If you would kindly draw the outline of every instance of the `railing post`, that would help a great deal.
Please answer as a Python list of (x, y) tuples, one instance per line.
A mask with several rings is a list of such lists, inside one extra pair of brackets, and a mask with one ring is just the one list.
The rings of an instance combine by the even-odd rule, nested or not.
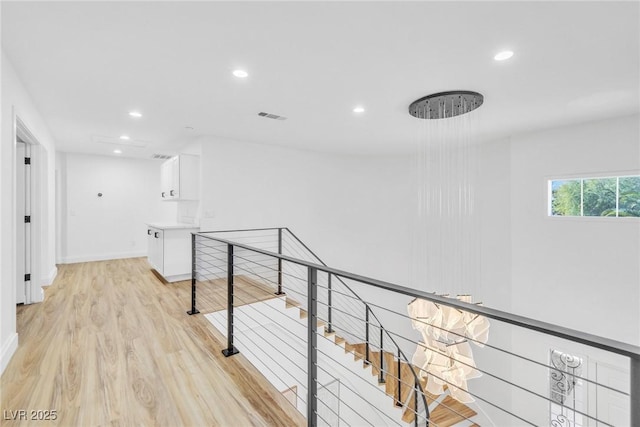
[(630, 408), (631, 412), (630, 417), (630, 425), (633, 427), (640, 427), (640, 358), (636, 357), (630, 357)]
[(308, 342), (308, 384), (307, 388), (308, 392), (307, 399), (307, 425), (311, 427), (317, 426), (317, 330), (317, 269), (309, 267), (308, 272)]
[(326, 332), (330, 333), (334, 332), (333, 328), (332, 327), (333, 323), (332, 322), (332, 274), (328, 272), (328, 323), (327, 327)]
[(370, 329), (369, 322), (369, 313), (370, 309), (368, 305), (365, 305), (366, 310), (365, 315), (366, 330), (365, 331), (365, 364), (369, 364), (370, 357), (370, 338), (369, 333)]
[[(278, 271), (277, 286), (278, 284), (276, 295), (283, 295), (284, 293), (282, 290), (282, 259), (278, 257)], [(282, 228), (278, 228), (278, 254), (282, 256)]]
[(400, 350), (398, 347), (397, 356), (397, 382), (398, 380), (397, 388), (398, 392), (397, 393), (397, 399), (396, 406), (403, 406), (403, 403), (401, 399), (401, 389), (402, 385), (401, 376), (401, 355)]
[(192, 268), (191, 291), (191, 310), (187, 311), (187, 314), (192, 315), (201, 313), (196, 309), (196, 234), (192, 233), (191, 245), (192, 253)]
[(234, 321), (234, 303), (233, 299), (234, 283), (234, 246), (228, 243), (227, 248), (227, 291), (227, 348), (222, 350), (223, 356), (228, 357), (240, 352), (233, 346), (234, 331), (233, 327)]
[(415, 410), (414, 419), (414, 426), (417, 427), (418, 425), (418, 383), (416, 379), (414, 382), (414, 406)]
[(379, 360), (380, 364), (379, 367), (379, 374), (378, 383), (381, 384), (385, 383), (384, 375), (383, 371), (384, 367), (384, 356), (383, 335), (383, 329), (381, 325), (380, 327), (380, 356)]

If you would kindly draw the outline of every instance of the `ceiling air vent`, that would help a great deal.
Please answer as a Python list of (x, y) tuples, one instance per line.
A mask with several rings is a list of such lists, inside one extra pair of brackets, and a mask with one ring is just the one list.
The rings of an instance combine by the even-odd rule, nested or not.
[(103, 144), (116, 145), (120, 147), (135, 148), (146, 148), (150, 142), (137, 139), (124, 140), (118, 137), (111, 137), (99, 136), (95, 135), (91, 137), (93, 142)]
[(274, 114), (263, 112), (261, 112), (257, 114), (259, 115), (259, 116), (271, 119), (280, 120), (286, 120), (287, 118), (283, 116), (281, 116)]
[(151, 157), (154, 159), (158, 159), (165, 160), (169, 159), (173, 156), (170, 155), (160, 154), (153, 154)]

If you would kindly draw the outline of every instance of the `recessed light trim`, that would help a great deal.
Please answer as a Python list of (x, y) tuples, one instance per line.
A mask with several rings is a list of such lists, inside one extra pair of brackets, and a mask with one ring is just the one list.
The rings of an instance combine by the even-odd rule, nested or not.
[(506, 50), (498, 53), (494, 56), (494, 60), (499, 61), (503, 61), (511, 58), (514, 54), (514, 52), (512, 51)]
[(142, 116), (142, 114), (138, 111), (130, 111), (128, 114), (132, 117), (137, 118), (141, 118)]
[(126, 135), (121, 135), (119, 138), (122, 140), (130, 140), (130, 136)]
[(238, 78), (244, 78), (248, 77), (248, 73), (247, 71), (240, 69), (238, 69), (233, 71), (233, 75)]
[(359, 113), (357, 114), (363, 113), (365, 112), (365, 108), (361, 106), (355, 106), (352, 111), (355, 113)]
[(112, 153), (118, 154), (122, 154), (122, 150), (118, 149), (116, 149), (112, 151), (114, 152)]

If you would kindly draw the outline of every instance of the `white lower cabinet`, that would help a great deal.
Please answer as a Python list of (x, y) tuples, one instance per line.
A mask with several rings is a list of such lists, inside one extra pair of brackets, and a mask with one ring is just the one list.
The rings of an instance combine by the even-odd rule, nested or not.
[(191, 233), (198, 232), (199, 228), (189, 225), (171, 224), (173, 225), (148, 224), (147, 230), (148, 238), (148, 261), (152, 268), (155, 270), (169, 282), (173, 282), (177, 281), (190, 279), (192, 263), (191, 256)]

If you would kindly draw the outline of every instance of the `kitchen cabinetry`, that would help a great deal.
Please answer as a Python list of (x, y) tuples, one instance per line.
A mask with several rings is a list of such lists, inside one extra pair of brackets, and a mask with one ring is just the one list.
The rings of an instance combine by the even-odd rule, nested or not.
[(161, 167), (161, 196), (163, 200), (197, 200), (199, 197), (199, 157), (194, 155), (182, 154), (170, 159), (164, 162)]
[(191, 279), (191, 233), (198, 232), (199, 228), (191, 224), (153, 224), (148, 224), (147, 230), (148, 238), (148, 261), (152, 268), (165, 278), (169, 282)]

